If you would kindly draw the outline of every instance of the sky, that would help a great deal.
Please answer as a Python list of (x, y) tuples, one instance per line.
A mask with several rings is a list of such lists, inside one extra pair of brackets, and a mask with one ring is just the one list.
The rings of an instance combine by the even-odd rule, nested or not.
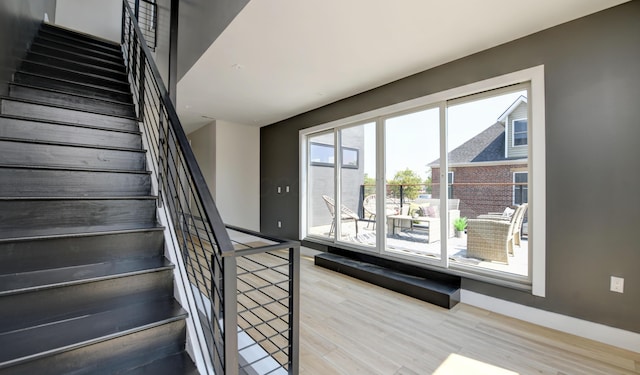
[[(438, 107), (410, 114), (388, 119), (385, 124), (386, 138), (386, 179), (392, 179), (397, 172), (408, 168), (416, 172), (424, 179), (428, 176), (429, 171), (428, 164), (439, 158), (439, 128)], [(499, 117), (520, 95), (526, 96), (526, 90), (507, 94), (452, 106), (447, 108), (448, 132), (448, 150), (454, 149), (495, 123)], [(365, 134), (364, 171), (370, 177), (375, 176), (375, 153), (365, 151), (372, 150), (375, 145), (375, 126), (366, 126)]]

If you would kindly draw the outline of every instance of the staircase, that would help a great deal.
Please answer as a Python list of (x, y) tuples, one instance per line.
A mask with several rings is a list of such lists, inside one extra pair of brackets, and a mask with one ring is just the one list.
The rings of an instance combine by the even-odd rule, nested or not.
[(173, 266), (164, 256), (163, 230), (156, 222), (156, 197), (151, 196), (151, 174), (147, 172), (145, 154), (119, 45), (44, 23), (9, 87), (9, 97), (0, 97), (0, 374), (106, 374), (111, 373), (196, 374), (197, 370), (185, 350), (186, 313), (174, 298)]

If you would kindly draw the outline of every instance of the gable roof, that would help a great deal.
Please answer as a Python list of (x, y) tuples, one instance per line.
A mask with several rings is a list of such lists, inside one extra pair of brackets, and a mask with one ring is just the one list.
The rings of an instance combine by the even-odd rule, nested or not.
[[(465, 164), (477, 162), (497, 162), (511, 160), (526, 159), (526, 157), (513, 157), (509, 158), (505, 157), (505, 119), (522, 103), (527, 103), (527, 98), (521, 95), (503, 112), (495, 123), (477, 135), (448, 153), (450, 165), (461, 164)], [(439, 158), (428, 164), (431, 167), (437, 167), (441, 163)]]
[(522, 103), (527, 103), (527, 98), (521, 95), (520, 95), (499, 117), (497, 121), (500, 122), (504, 123), (507, 117)]
[[(449, 152), (449, 164), (456, 164), (478, 162), (499, 161), (512, 160), (505, 158), (504, 154), (505, 140), (505, 132), (503, 124), (497, 122), (477, 135), (473, 137), (455, 149)], [(440, 158), (430, 163), (429, 166), (438, 166), (440, 163)]]

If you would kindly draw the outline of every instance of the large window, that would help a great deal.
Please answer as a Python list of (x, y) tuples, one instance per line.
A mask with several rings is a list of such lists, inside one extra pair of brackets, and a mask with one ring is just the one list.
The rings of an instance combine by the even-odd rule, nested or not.
[(543, 69), (538, 67), (424, 97), (301, 131), (301, 162), (303, 222), (301, 237), (326, 241), (355, 250), (371, 252), (411, 263), (422, 263), (495, 281), (505, 285), (530, 285), (534, 295), (544, 295), (544, 185), (544, 126)]

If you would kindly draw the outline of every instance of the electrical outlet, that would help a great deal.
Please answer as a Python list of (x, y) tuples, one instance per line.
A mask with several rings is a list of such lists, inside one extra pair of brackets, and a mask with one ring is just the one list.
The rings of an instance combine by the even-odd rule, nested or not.
[(610, 290), (614, 292), (623, 293), (624, 291), (624, 278), (619, 277), (611, 276), (610, 286)]
[(290, 192), (290, 187), (287, 185), (285, 188), (285, 192), (288, 193)]
[(280, 194), (281, 194), (281, 188), (279, 185), (277, 188), (277, 193)]
[(281, 221), (277, 221), (277, 227), (280, 228), (282, 227), (282, 225)]

